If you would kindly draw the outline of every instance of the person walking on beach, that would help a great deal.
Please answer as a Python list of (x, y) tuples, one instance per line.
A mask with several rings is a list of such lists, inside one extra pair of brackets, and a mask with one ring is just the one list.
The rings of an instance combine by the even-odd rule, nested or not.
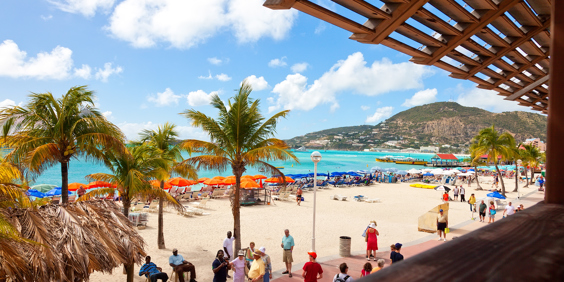
[(265, 274), (265, 266), (263, 261), (261, 257), (261, 252), (257, 250), (253, 254), (254, 261), (253, 262), (249, 270), (248, 276), (251, 281), (254, 282), (263, 282), (263, 278)]
[(238, 257), (231, 261), (231, 267), (233, 270), (233, 282), (244, 282), (245, 280), (245, 270), (246, 264), (244, 256), (245, 256), (245, 251), (243, 250), (239, 250), (238, 255)]
[(487, 205), (484, 202), (484, 200), (482, 200), (480, 205), (479, 206), (479, 212), (480, 222), (485, 222), (485, 218)]
[(227, 275), (228, 271), (231, 267), (228, 261), (225, 260), (225, 255), (223, 250), (218, 250), (216, 257), (212, 264), (212, 270), (214, 274), (213, 282), (226, 282), (227, 280)]
[(304, 278), (304, 282), (315, 282), (323, 278), (323, 270), (320, 264), (316, 262), (317, 254), (314, 252), (308, 252), (309, 257), (309, 261), (304, 264), (302, 276)]
[(289, 277), (292, 277), (291, 268), (293, 260), (292, 256), (292, 252), (295, 244), (294, 245), (294, 240), (292, 236), (290, 234), (288, 229), (284, 230), (285, 235), (282, 239), (281, 247), (283, 248), (283, 262), (284, 262), (286, 266), (286, 270), (281, 274), (289, 274)]
[(300, 206), (302, 196), (303, 192), (301, 188), (302, 187), (298, 187), (297, 191), (296, 192), (296, 201), (298, 206)]
[(495, 206), (493, 201), (490, 201), (489, 212), (489, 223), (495, 222), (495, 217), (496, 211)]
[(466, 201), (465, 198), (465, 189), (461, 184), (460, 189), (460, 201), (462, 202)]
[(476, 200), (475, 195), (473, 194), (471, 194), (470, 199), (469, 198), (468, 202), (470, 206), (470, 211), (475, 211), (474, 204), (475, 206)]
[(367, 230), (365, 240), (367, 243), (366, 259), (369, 261), (371, 257), (372, 258), (376, 261), (376, 252), (378, 249), (377, 236), (379, 236), (379, 232), (375, 229), (376, 225), (374, 222), (372, 222)]
[(384, 267), (385, 263), (385, 260), (383, 259), (378, 259), (377, 262), (377, 267), (373, 268), (373, 271), (372, 269), (371, 274), (376, 272), (380, 270)]
[(348, 267), (346, 263), (341, 263), (339, 266), (340, 273), (336, 274), (333, 280), (333, 282), (353, 282), (353, 278), (349, 275), (347, 274), (348, 272)]
[(263, 278), (264, 282), (269, 282), (272, 277), (272, 266), (270, 256), (265, 253), (266, 250), (265, 247), (260, 247), (259, 249), (261, 253), (261, 257), (264, 263), (265, 267), (265, 274)]
[(152, 262), (151, 261), (151, 257), (147, 255), (146, 259), (146, 263), (140, 268), (139, 272), (139, 276), (145, 275), (145, 277), (148, 277), (151, 282), (155, 282), (159, 279), (163, 282), (167, 282), (169, 278), (167, 273), (162, 272), (162, 268), (158, 267)]
[(453, 197), (454, 201), (457, 201), (458, 200), (458, 196), (459, 192), (458, 186), (455, 186), (454, 190), (453, 188), (454, 198)]
[(506, 212), (508, 216), (515, 214), (515, 207), (511, 205), (513, 204), (510, 201), (507, 206), (505, 208), (503, 213), (503, 217), (505, 217)]
[[(443, 209), (440, 209), (437, 218), (437, 227), (439, 238), (438, 240), (441, 241), (446, 241), (446, 237), (445, 228), (449, 227), (448, 226), (448, 216), (444, 213)], [(441, 238), (441, 233), (442, 235), (443, 238)]]
[(403, 244), (397, 243), (393, 245), (391, 245), (391, 255), (390, 253), (391, 264), (401, 261), (404, 259), (403, 255), (400, 253), (402, 245)]
[(78, 198), (80, 198), (84, 195), (86, 191), (84, 187), (81, 185), (77, 191)]
[(184, 282), (184, 272), (190, 272), (190, 282), (196, 282), (196, 274), (194, 265), (184, 259), (181, 255), (178, 254), (178, 250), (176, 248), (172, 250), (173, 255), (169, 257), (169, 264), (173, 269), (173, 270), (177, 275), (178, 279), (180, 282)]

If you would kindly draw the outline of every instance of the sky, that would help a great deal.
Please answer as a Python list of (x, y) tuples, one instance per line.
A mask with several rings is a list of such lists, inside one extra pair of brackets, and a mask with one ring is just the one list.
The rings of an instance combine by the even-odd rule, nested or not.
[[(218, 113), (209, 103), (211, 96), (217, 94), (225, 101), (232, 97), (245, 79), (253, 86), (252, 98), (260, 100), (262, 113), (267, 117), (285, 109), (291, 110), (289, 116), (279, 122), (276, 137), (285, 139), (328, 128), (366, 124), (376, 124), (397, 113), (413, 107), (439, 101), (451, 101), (496, 112), (528, 109), (497, 95), (492, 91), (477, 89), (474, 83), (450, 78), (447, 72), (432, 66), (421, 66), (409, 62), (410, 57), (384, 46), (363, 44), (349, 39), (349, 32), (295, 10), (271, 10), (262, 6), (264, 0), (2, 0), (0, 5), (0, 107), (26, 104), (30, 93), (50, 92), (59, 98), (72, 87), (83, 85), (96, 92), (96, 105), (110, 121), (118, 125), (130, 140), (135, 140), (142, 129), (153, 129), (167, 121), (176, 124), (181, 138), (208, 139), (202, 130), (192, 127), (189, 120), (179, 114), (187, 109), (194, 109), (216, 118)], [(353, 17), (350, 11), (328, 0), (311, 0), (338, 13)]]

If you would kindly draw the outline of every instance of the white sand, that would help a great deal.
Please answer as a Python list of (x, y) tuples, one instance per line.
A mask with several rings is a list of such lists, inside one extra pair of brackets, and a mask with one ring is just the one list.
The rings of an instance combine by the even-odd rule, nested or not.
[[(440, 192), (430, 189), (412, 188), (406, 183), (400, 184), (385, 184), (348, 188), (334, 188), (317, 190), (316, 248), (320, 257), (337, 255), (339, 251), (339, 236), (352, 236), (352, 252), (365, 250), (366, 243), (361, 235), (370, 220), (377, 220), (379, 233), (379, 250), (389, 250), (389, 245), (396, 242), (407, 243), (430, 235), (417, 230), (418, 217), (442, 202)], [(146, 250), (154, 262), (170, 275), (172, 270), (168, 264), (168, 259), (173, 248), (178, 248), (181, 255), (196, 266), (197, 281), (211, 281), (213, 276), (211, 265), (217, 251), (222, 248), (222, 243), (227, 231), (233, 228), (233, 219), (228, 199), (213, 199), (207, 202), (209, 216), (183, 217), (173, 212), (166, 212), (164, 219), (164, 232), (167, 249), (161, 251), (157, 247), (157, 215), (153, 213), (149, 215), (148, 229), (138, 231), (148, 243)], [(288, 228), (296, 243), (294, 251), (294, 264), (305, 262), (308, 257), (306, 253), (311, 249), (313, 201), (313, 192), (304, 192), (305, 202), (300, 206), (290, 201), (276, 201), (274, 205), (266, 205), (246, 207), (241, 208), (242, 247), (247, 247), (250, 241), (254, 241), (257, 248), (263, 246), (271, 257), (274, 271), (284, 268), (280, 244), (284, 229)], [(450, 202), (449, 225), (453, 226), (472, 218), (467, 202)], [(112, 275), (95, 273), (91, 277), (91, 281), (125, 281), (125, 276), (119, 267)], [(371, 198), (380, 198), (382, 203), (369, 203), (353, 201), (353, 196), (361, 194)], [(489, 191), (475, 191), (475, 182), (470, 189), (466, 186), (466, 201), (474, 192), (477, 198), (484, 197)], [(349, 197), (348, 201), (337, 201), (328, 199), (333, 193)], [(507, 191), (514, 190), (514, 180), (504, 178)], [(535, 191), (535, 187), (521, 189), (521, 195)], [(138, 276), (139, 266), (135, 266), (136, 281), (146, 281)], [(515, 199), (518, 193), (508, 193), (508, 200)], [(482, 181), (491, 179), (491, 177), (480, 177)], [(483, 188), (489, 189), (490, 185), (482, 184)]]

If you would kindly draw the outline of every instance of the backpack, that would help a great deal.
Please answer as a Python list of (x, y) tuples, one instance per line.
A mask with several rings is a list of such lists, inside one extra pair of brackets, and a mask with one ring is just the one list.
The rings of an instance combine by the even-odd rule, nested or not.
[(338, 273), (334, 281), (335, 282), (346, 282), (346, 280), (351, 276), (347, 275), (343, 278), (339, 277), (340, 273), (339, 275)]

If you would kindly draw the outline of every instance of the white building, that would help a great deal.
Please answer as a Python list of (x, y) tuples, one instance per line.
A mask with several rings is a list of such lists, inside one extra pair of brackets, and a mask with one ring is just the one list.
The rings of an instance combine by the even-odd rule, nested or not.
[(439, 152), (439, 147), (432, 146), (429, 146), (425, 147), (420, 147), (420, 152), (424, 152), (437, 153)]

